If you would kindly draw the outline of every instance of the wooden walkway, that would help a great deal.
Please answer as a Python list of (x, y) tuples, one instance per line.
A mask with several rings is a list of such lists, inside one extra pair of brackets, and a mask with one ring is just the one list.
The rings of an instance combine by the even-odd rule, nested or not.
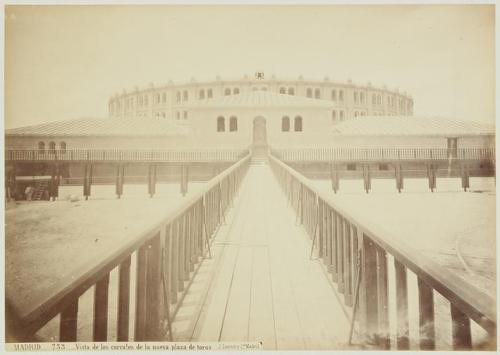
[(262, 341), (264, 349), (275, 350), (337, 350), (346, 348), (349, 326), (348, 319), (320, 261), (309, 258), (311, 241), (300, 226), (295, 224), (295, 217), (267, 164), (251, 165), (243, 183), (237, 199), (226, 218), (226, 224), (219, 231), (212, 245), (212, 259), (204, 260), (179, 311), (173, 324), (175, 341)]

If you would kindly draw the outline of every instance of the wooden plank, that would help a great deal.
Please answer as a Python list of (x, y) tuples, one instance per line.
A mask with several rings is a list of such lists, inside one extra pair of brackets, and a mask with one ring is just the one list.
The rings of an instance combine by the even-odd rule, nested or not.
[(407, 274), (405, 266), (395, 259), (394, 261), (395, 269), (396, 298), (397, 316), (397, 350), (409, 350), (409, 327), (408, 304), (408, 297)]
[(421, 350), (435, 350), (435, 335), (434, 314), (434, 310), (433, 289), (426, 284), (420, 277), (418, 277), (419, 321), (420, 347)]
[(253, 253), (252, 248), (240, 248), (238, 257), (234, 271), (227, 303), (227, 306), (221, 332), (220, 341), (239, 341), (248, 339), (251, 289), (252, 273), (252, 263)]
[(451, 311), (452, 325), (452, 341), (454, 350), (471, 350), (472, 348), (471, 330), (470, 319), (459, 309), (452, 304), (450, 304)]
[(249, 341), (262, 341), (264, 349), (269, 350), (276, 350), (276, 336), (274, 326), (274, 321), (273, 298), (272, 290), (268, 248), (266, 247), (255, 247), (253, 251), (253, 260), (250, 310), (248, 338)]
[(128, 341), (129, 329), (129, 313), (130, 291), (130, 273), (131, 257), (129, 256), (120, 264), (119, 269), (118, 302), (117, 327), (117, 341)]
[(106, 274), (102, 279), (97, 282), (95, 286), (94, 301), (94, 308), (93, 331), (93, 342), (107, 341), (107, 334), (108, 312), (108, 294), (109, 278), (109, 274)]
[(59, 335), (59, 342), (73, 342), (77, 341), (77, 329), (78, 307), (78, 298), (75, 298), (61, 313)]

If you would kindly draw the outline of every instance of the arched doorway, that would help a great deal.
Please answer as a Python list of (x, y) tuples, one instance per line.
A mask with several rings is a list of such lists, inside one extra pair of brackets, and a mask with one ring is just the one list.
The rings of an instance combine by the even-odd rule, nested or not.
[(252, 155), (253, 159), (263, 159), (267, 158), (268, 148), (266, 122), (265, 118), (261, 117), (256, 117), (253, 122), (253, 132)]

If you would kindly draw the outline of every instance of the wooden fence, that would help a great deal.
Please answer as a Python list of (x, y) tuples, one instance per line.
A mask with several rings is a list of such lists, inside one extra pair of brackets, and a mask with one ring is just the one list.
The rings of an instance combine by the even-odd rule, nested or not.
[[(202, 191), (195, 194), (158, 224), (131, 239), (124, 239), (124, 243), (109, 257), (81, 272), (80, 277), (61, 281), (62, 288), (28, 310), (16, 309), (14, 300), (7, 294), (7, 333), (14, 337), (16, 341), (37, 341), (36, 332), (54, 317), (60, 313), (60, 325), (59, 338), (61, 342), (77, 342), (78, 304), (80, 296), (91, 287), (95, 285), (93, 327), (93, 341), (106, 341), (108, 325), (108, 292), (110, 272), (118, 268), (119, 275), (117, 316), (117, 341), (159, 341), (168, 339), (172, 334), (168, 327), (180, 306), (189, 284), (204, 257), (210, 252), (210, 242), (224, 218), (225, 213), (235, 196), (249, 165), (250, 158), (248, 155), (209, 181)], [(131, 257), (136, 257), (136, 268), (134, 324), (134, 334), (129, 334), (130, 294)]]
[(445, 268), (391, 236), (377, 226), (368, 226), (340, 208), (327, 196), (315, 189), (309, 181), (296, 171), (271, 155), (270, 164), (283, 190), (296, 213), (298, 219), (312, 239), (321, 259), (331, 273), (333, 281), (337, 284), (339, 292), (343, 294), (345, 304), (358, 310), (357, 323), (364, 336), (364, 341), (383, 349), (389, 349), (391, 345), (389, 331), (388, 258), (389, 254), (394, 258), (397, 339), (396, 348), (400, 350), (408, 350), (410, 345), (407, 272), (411, 271), (416, 275), (418, 283), (419, 321), (419, 345), (422, 350), (435, 350), (434, 291), (438, 292), (450, 302), (450, 313), (452, 325), (452, 345), (454, 349), (472, 349), (471, 319), (487, 332), (490, 341), (489, 346), (496, 347), (496, 300), (484, 293)]
[(403, 148), (372, 148), (368, 149), (358, 148), (326, 148), (322, 149), (314, 148), (296, 148), (292, 149), (271, 149), (271, 154), (286, 162), (309, 161), (307, 162), (320, 161), (374, 161), (425, 160), (446, 160), (450, 159), (471, 160), (495, 160), (495, 149), (491, 148), (475, 148), (453, 149), (417, 148), (419, 149)]
[(215, 149), (183, 150), (134, 150), (112, 149), (82, 149), (60, 150), (25, 150), (5, 149), (5, 161), (11, 161), (48, 162), (59, 161), (63, 162), (82, 161), (125, 162), (202, 162), (237, 161), (248, 154), (248, 149), (242, 149), (238, 150), (230, 149)]

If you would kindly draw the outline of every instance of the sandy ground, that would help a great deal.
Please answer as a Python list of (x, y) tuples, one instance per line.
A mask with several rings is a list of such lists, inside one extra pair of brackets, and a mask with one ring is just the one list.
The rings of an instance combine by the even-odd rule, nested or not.
[[(92, 186), (92, 197), (87, 201), (70, 202), (63, 199), (67, 194), (81, 194), (82, 187), (60, 187), (60, 201), (7, 202), (5, 206), (6, 230), (6, 296), (10, 299), (21, 309), (29, 309), (49, 294), (54, 293), (53, 287), (62, 279), (79, 277), (78, 271), (109, 255), (124, 239), (133, 238), (171, 212), (194, 192), (199, 190), (204, 184), (194, 183), (189, 186), (189, 193), (184, 197), (180, 194), (178, 184), (158, 185), (157, 194), (152, 198), (147, 197), (147, 187), (143, 185), (125, 185), (123, 198), (118, 200), (114, 194), (114, 186)], [(90, 322), (92, 315), (92, 288), (80, 300), (79, 332), (89, 341), (91, 336)], [(45, 338), (56, 340), (58, 321), (54, 320), (55, 327), (49, 324), (40, 334)], [(115, 271), (111, 273), (110, 286), (110, 302), (116, 302), (117, 281)], [(116, 308), (110, 304), (110, 311)]]

